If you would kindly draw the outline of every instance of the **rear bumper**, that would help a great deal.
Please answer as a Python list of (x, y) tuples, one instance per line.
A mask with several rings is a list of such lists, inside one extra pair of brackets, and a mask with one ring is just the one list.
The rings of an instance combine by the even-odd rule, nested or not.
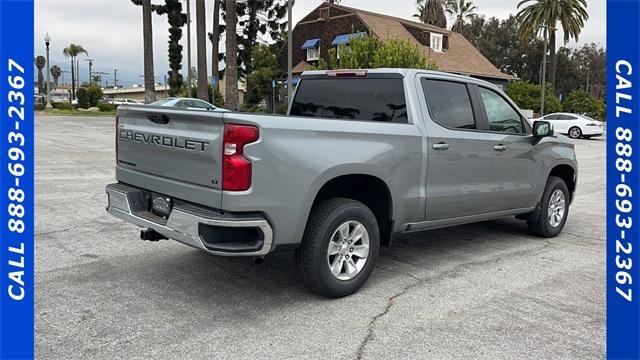
[(256, 215), (234, 215), (222, 214), (200, 207), (184, 203), (175, 205), (167, 219), (161, 218), (147, 211), (148, 200), (144, 190), (120, 183), (108, 184), (105, 189), (108, 197), (107, 211), (114, 216), (144, 228), (152, 229), (166, 237), (215, 255), (228, 256), (263, 256), (271, 252), (273, 240), (273, 231), (267, 220)]
[(583, 136), (585, 136), (598, 137), (603, 135), (603, 129), (598, 127), (584, 127)]

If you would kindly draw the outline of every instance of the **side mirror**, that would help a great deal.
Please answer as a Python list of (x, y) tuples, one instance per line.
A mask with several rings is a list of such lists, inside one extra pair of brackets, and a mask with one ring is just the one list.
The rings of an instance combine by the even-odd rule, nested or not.
[(552, 125), (549, 122), (545, 121), (535, 121), (533, 125), (533, 135), (538, 139), (540, 139), (546, 137), (553, 136), (554, 132)]

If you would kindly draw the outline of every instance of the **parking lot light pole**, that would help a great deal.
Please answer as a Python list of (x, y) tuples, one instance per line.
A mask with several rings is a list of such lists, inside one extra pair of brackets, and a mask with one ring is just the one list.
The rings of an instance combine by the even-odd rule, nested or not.
[(288, 104), (291, 104), (293, 91), (292, 82), (292, 4), (293, 0), (288, 0), (288, 33), (287, 37), (288, 43), (287, 42), (288, 52), (288, 65), (287, 84), (288, 96), (287, 100)]
[(51, 40), (50, 34), (46, 33), (44, 40), (45, 40), (46, 50), (46, 100), (45, 109), (51, 109), (52, 107), (50, 99), (50, 73), (49, 52), (49, 48)]
[(191, 75), (191, 35), (190, 24), (191, 20), (190, 15), (190, 0), (186, 0), (186, 4), (187, 10), (186, 8), (187, 20), (187, 32), (186, 36), (187, 40), (187, 61), (188, 65), (187, 74), (187, 79), (188, 87), (187, 97), (191, 97), (192, 76)]
[(546, 79), (546, 65), (547, 61), (548, 41), (548, 31), (550, 30), (555, 31), (555, 29), (547, 25), (541, 25), (539, 26), (543, 31), (544, 40), (543, 51), (543, 55), (541, 89), (541, 112), (540, 116), (544, 116), (545, 112), (544, 106), (545, 101)]

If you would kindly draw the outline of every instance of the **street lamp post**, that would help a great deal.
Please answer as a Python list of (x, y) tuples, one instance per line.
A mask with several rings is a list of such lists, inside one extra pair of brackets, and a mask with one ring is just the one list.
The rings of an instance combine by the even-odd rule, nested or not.
[(555, 28), (551, 27), (547, 25), (540, 25), (539, 27), (543, 29), (544, 42), (543, 49), (543, 59), (542, 70), (541, 93), (541, 112), (540, 116), (544, 116), (545, 112), (544, 111), (545, 96), (546, 84), (546, 65), (547, 61), (548, 41), (548, 31), (550, 30), (555, 31)]
[(45, 108), (47, 109), (51, 109), (52, 107), (50, 100), (50, 73), (49, 52), (49, 48), (51, 40), (50, 36), (47, 32), (44, 39), (45, 40), (46, 50), (46, 103)]
[(288, 68), (287, 76), (288, 104), (291, 104), (293, 92), (292, 79), (292, 34), (292, 12), (293, 0), (288, 0), (288, 25), (287, 23), (288, 31), (287, 39), (288, 57), (288, 61), (287, 70)]
[(191, 87), (192, 83), (191, 68), (191, 37), (190, 24), (191, 20), (190, 15), (190, 0), (186, 0), (186, 4), (187, 10), (186, 8), (187, 20), (187, 59), (188, 65), (187, 76), (188, 88), (187, 97), (191, 97)]

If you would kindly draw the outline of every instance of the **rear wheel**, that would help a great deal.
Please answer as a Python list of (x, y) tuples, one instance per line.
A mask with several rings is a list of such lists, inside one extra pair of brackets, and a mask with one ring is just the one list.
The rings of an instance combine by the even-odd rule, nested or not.
[(580, 128), (575, 126), (570, 128), (568, 133), (570, 138), (575, 139), (577, 139), (581, 137), (582, 136), (582, 132)]
[(532, 234), (543, 237), (555, 237), (561, 232), (567, 220), (569, 208), (570, 196), (566, 183), (559, 177), (552, 176), (548, 179), (541, 202), (541, 211), (536, 221), (528, 221), (528, 229)]
[(297, 252), (297, 261), (300, 273), (305, 284), (311, 291), (322, 296), (336, 298), (352, 294), (361, 288), (367, 280), (373, 270), (378, 254), (380, 238), (377, 221), (370, 209), (360, 202), (343, 198), (334, 198), (325, 201), (313, 208), (307, 224), (301, 245)]

